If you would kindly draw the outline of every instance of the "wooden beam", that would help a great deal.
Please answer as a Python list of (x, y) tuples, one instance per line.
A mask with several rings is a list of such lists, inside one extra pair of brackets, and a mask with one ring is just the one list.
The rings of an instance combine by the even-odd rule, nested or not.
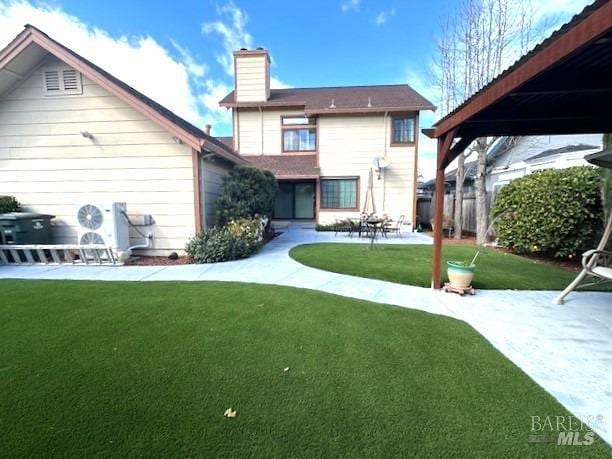
[(456, 129), (438, 139), (437, 166), (436, 170), (435, 199), (434, 222), (433, 226), (434, 240), (432, 262), (432, 274), (431, 287), (437, 289), (441, 287), (441, 273), (443, 226), (444, 187), (445, 169), (444, 160), (448, 155), (452, 142), (456, 133)]
[(504, 123), (479, 126), (475, 125), (465, 126), (462, 129), (462, 134), (473, 136), (474, 138), (483, 137), (512, 136), (547, 135), (597, 134), (612, 131), (612, 119), (604, 118), (588, 122), (577, 120), (573, 122), (566, 121), (534, 122), (523, 124)]
[(449, 152), (443, 162), (443, 167), (445, 168), (460, 154), (476, 139), (472, 136), (463, 136), (450, 148)]

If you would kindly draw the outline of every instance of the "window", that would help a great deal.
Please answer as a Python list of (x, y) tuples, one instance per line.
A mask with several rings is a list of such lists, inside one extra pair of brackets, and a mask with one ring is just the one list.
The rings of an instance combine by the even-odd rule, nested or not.
[(283, 152), (312, 152), (316, 151), (317, 142), (316, 139), (317, 133), (316, 118), (312, 117), (296, 116), (288, 116), (286, 117), (281, 117), (281, 123), (283, 147)]
[(321, 179), (320, 183), (321, 193), (321, 208), (328, 209), (348, 209), (355, 210), (358, 206), (357, 200), (358, 196), (358, 178), (339, 178), (337, 179)]
[(51, 69), (47, 69), (43, 71), (43, 78), (44, 90), (46, 95), (81, 94), (82, 94), (82, 87), (81, 74), (75, 70), (70, 68), (55, 68)]
[(392, 135), (391, 144), (413, 144), (415, 141), (415, 116), (398, 116), (392, 118)]

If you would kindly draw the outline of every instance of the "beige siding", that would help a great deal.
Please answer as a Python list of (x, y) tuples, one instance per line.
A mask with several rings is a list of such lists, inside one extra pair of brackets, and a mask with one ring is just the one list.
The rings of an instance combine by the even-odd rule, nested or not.
[[(30, 210), (57, 215), (52, 233), (57, 243), (72, 243), (76, 241), (75, 206), (87, 202), (127, 201), (129, 215), (138, 218), (146, 214), (152, 214), (156, 222), (153, 228), (155, 238), (153, 254), (183, 249), (186, 239), (194, 234), (195, 228), (192, 159), (190, 147), (174, 143), (172, 136), (121, 101), (87, 79), (83, 78), (83, 94), (48, 97), (44, 95), (40, 68), (0, 98), (0, 194), (12, 194)], [(79, 134), (86, 130), (94, 135), (93, 142)], [(132, 231), (131, 243), (140, 243), (141, 239)], [(49, 58), (49, 64), (57, 64)]]
[[(360, 177), (360, 208), (363, 208), (368, 182), (368, 173), (375, 157), (386, 157), (390, 164), (381, 175), (381, 179), (374, 178), (374, 198), (378, 215), (388, 213), (393, 219), (405, 214), (407, 222), (411, 222), (413, 214), (415, 151), (414, 146), (391, 147), (391, 116), (377, 115), (318, 116), (318, 144), (320, 171), (321, 177)], [(294, 115), (303, 115), (303, 111), (289, 110), (271, 110), (241, 109), (237, 112), (239, 131), (240, 154), (255, 154), (282, 155), (281, 116)], [(322, 223), (333, 222), (336, 218), (357, 217), (359, 212), (320, 210), (318, 220)]]
[[(390, 164), (381, 175), (380, 181), (374, 173), (373, 194), (377, 213), (381, 215), (386, 213), (394, 219), (404, 214), (408, 222), (412, 220), (414, 184), (415, 151), (414, 147), (390, 147), (390, 136), (391, 124), (390, 117), (381, 115), (353, 116), (319, 116), (319, 163), (322, 177), (356, 176), (360, 178), (360, 208), (363, 208), (368, 184), (368, 174), (374, 158), (386, 156)], [(320, 210), (318, 222), (329, 223), (338, 218), (357, 217), (360, 212), (334, 211)]]
[(222, 181), (228, 170), (228, 166), (219, 162), (207, 160), (201, 160), (201, 203), (203, 214), (203, 223), (208, 227), (214, 226), (216, 222), (215, 215), (215, 204), (219, 194)]
[(252, 56), (236, 56), (235, 62), (236, 94), (236, 102), (258, 102), (267, 100), (269, 84), (267, 80), (268, 70), (267, 57), (264, 55), (256, 55)]
[(254, 154), (277, 155), (282, 154), (281, 135), (281, 116), (298, 115), (304, 115), (303, 111), (289, 110), (264, 110), (260, 111), (256, 109), (240, 109), (237, 114), (239, 129), (239, 148), (241, 154)]

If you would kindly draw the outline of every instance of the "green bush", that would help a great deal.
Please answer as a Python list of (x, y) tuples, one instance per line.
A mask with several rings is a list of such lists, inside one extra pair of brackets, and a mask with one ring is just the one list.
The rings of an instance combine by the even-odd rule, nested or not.
[(574, 167), (560, 170), (548, 170), (537, 172), (515, 180), (501, 189), (496, 198), (492, 213), (498, 237), (501, 244), (518, 253), (537, 253), (562, 258), (571, 258), (592, 244), (602, 224), (602, 207), (600, 194), (601, 176), (597, 169), (590, 167)]
[(21, 204), (12, 196), (0, 196), (0, 214), (7, 213), (16, 212), (20, 212), (22, 209)]
[(211, 228), (204, 231), (197, 235), (188, 242), (185, 249), (189, 257), (196, 263), (212, 263), (236, 260), (246, 258), (257, 252), (261, 247), (263, 239), (263, 228), (266, 224), (260, 219), (240, 219), (229, 223), (225, 226)]
[(217, 225), (224, 225), (230, 221), (242, 218), (252, 218), (258, 215), (262, 216), (271, 217), (273, 210), (275, 197), (278, 191), (278, 184), (272, 173), (248, 166), (237, 166), (224, 177), (219, 197), (216, 202)]

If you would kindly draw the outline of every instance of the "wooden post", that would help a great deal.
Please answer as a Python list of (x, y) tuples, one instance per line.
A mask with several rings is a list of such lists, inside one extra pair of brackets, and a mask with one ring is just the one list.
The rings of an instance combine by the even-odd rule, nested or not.
[(452, 142), (456, 132), (452, 131), (438, 138), (437, 162), (436, 173), (435, 196), (434, 223), (434, 240), (432, 262), (432, 273), (431, 288), (436, 289), (441, 288), (441, 273), (442, 251), (443, 225), (444, 193), (445, 163), (446, 157), (449, 153)]
[(443, 142), (443, 138), (438, 138), (438, 159), (436, 169), (435, 196), (434, 199), (435, 204), (434, 211), (434, 224), (433, 233), (434, 239), (432, 265), (432, 275), (431, 288), (436, 289), (441, 287), (441, 265), (442, 247), (443, 227), (444, 183), (444, 170), (440, 168), (440, 155)]

